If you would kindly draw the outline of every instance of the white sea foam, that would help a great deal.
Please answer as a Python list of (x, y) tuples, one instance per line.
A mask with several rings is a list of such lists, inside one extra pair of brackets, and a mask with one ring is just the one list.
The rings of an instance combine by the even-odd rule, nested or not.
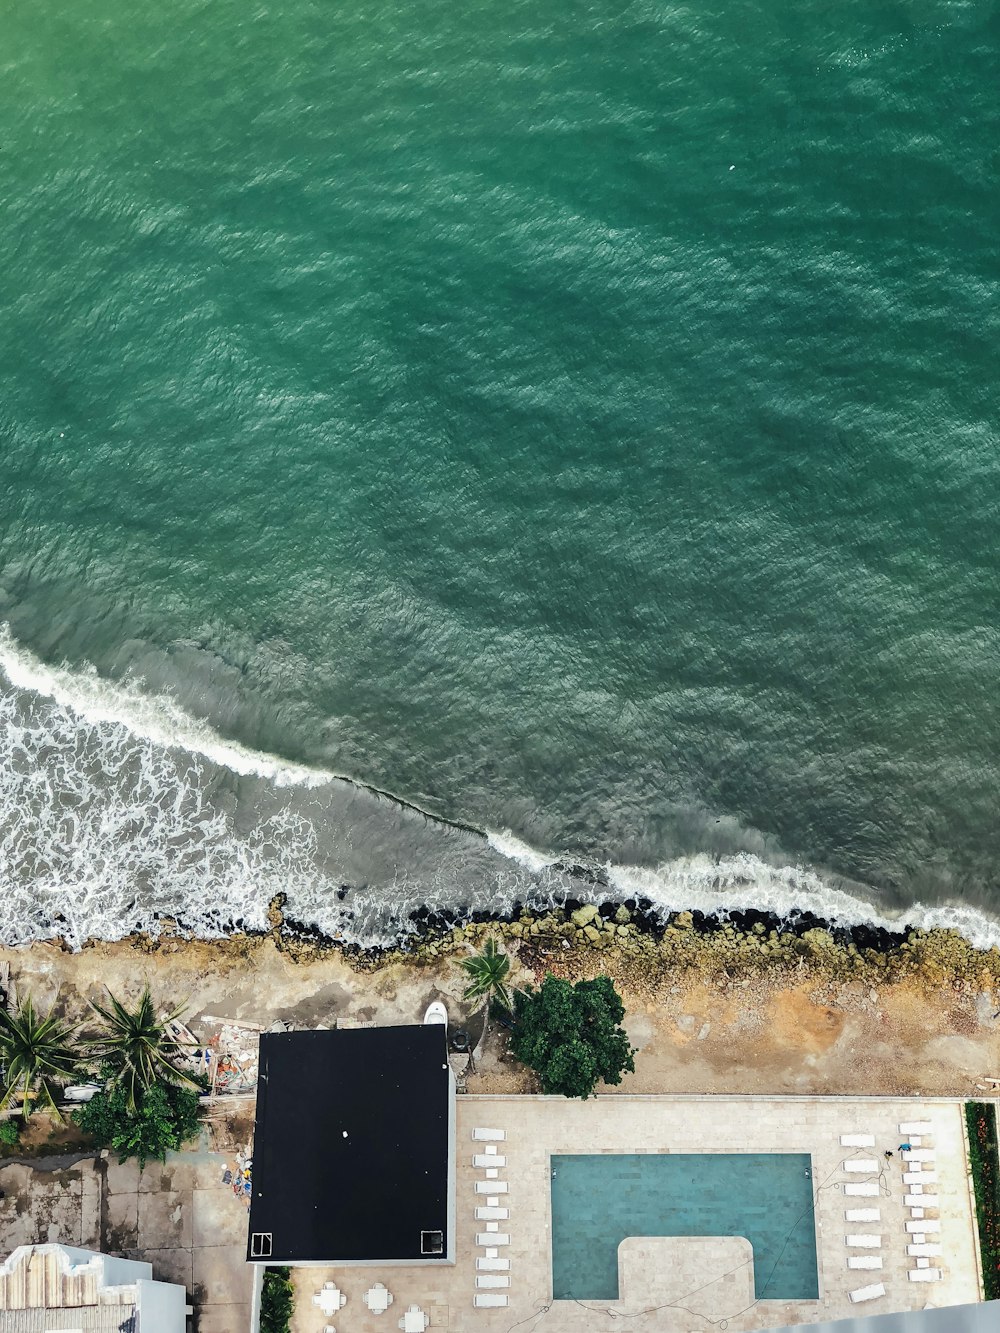
[(958, 906), (929, 907), (915, 902), (894, 916), (880, 910), (867, 900), (832, 884), (813, 871), (795, 865), (773, 866), (752, 854), (737, 854), (716, 859), (707, 855), (685, 857), (653, 869), (625, 866), (606, 866), (614, 897), (646, 897), (665, 912), (687, 910), (718, 914), (748, 909), (770, 912), (784, 919), (802, 910), (842, 926), (866, 925), (897, 932), (904, 927), (956, 929), (977, 947), (988, 948), (1000, 944), (1000, 923), (975, 909)]
[[(595, 888), (574, 882), (573, 895), (583, 900), (646, 898), (661, 912), (695, 911), (722, 916), (744, 910), (765, 911), (784, 919), (804, 911), (840, 926), (869, 926), (897, 932), (906, 927), (955, 929), (979, 949), (1000, 946), (1000, 922), (977, 909), (954, 904), (931, 906), (916, 902), (894, 915), (880, 909), (863, 897), (831, 883), (820, 874), (797, 865), (776, 866), (749, 852), (719, 857), (704, 854), (681, 857), (652, 868), (607, 863), (602, 867), (608, 888)], [(493, 848), (546, 879), (543, 871), (559, 862), (557, 857), (537, 851), (514, 837), (489, 835)]]
[(537, 874), (556, 862), (557, 858), (538, 851), (518, 838), (509, 829), (501, 832), (487, 830), (486, 835), (488, 844), (500, 854), (516, 862), (533, 874)]
[(277, 892), (334, 895), (315, 865), (315, 830), (294, 812), (283, 810), (241, 835), (219, 803), (215, 784), (206, 782), (205, 762), (131, 731), (123, 720), (81, 717), (72, 707), (47, 698), (0, 690), (0, 939), (11, 945), (61, 935), (75, 948), (89, 938), (117, 939), (138, 930), (159, 931), (161, 915), (176, 917), (195, 934), (209, 937), (224, 934), (240, 921), (252, 929), (265, 927), (269, 902)]
[[(116, 939), (141, 929), (156, 933), (162, 916), (176, 917), (194, 934), (209, 937), (227, 933), (237, 923), (263, 929), (272, 897), (283, 891), (295, 917), (332, 935), (369, 944), (392, 942), (413, 907), (449, 908), (467, 900), (469, 870), (460, 844), (446, 838), (436, 874), (418, 884), (401, 863), (395, 881), (352, 894), (350, 912), (340, 906), (336, 881), (318, 867), (336, 861), (336, 845), (317, 847), (317, 831), (307, 818), (287, 807), (266, 820), (249, 819), (250, 832), (238, 832), (207, 761), (235, 774), (260, 776), (277, 788), (308, 788), (333, 781), (333, 776), (226, 742), (167, 698), (143, 696), (139, 682), (113, 686), (93, 672), (48, 667), (16, 643), (4, 626), (0, 630), (0, 667), (15, 688), (0, 691), (0, 940), (11, 945), (60, 935), (77, 948), (89, 938)], [(753, 854), (682, 857), (655, 867), (605, 865), (606, 890), (566, 876), (556, 855), (537, 850), (508, 830), (486, 833), (487, 845), (512, 868), (492, 875), (489, 901), (477, 904), (503, 913), (517, 900), (646, 897), (665, 913), (693, 909), (718, 914), (753, 908), (786, 917), (803, 910), (843, 925), (947, 927), (957, 930), (979, 948), (1000, 944), (1000, 922), (971, 907), (911, 905), (896, 917), (806, 868), (773, 865)], [(338, 834), (350, 850), (350, 829)]]
[(131, 679), (116, 684), (101, 678), (93, 667), (76, 668), (49, 666), (15, 640), (7, 623), (0, 625), (0, 668), (15, 687), (49, 698), (90, 724), (122, 724), (136, 737), (166, 748), (175, 747), (205, 758), (240, 775), (264, 777), (278, 787), (323, 785), (335, 779), (333, 773), (294, 764), (221, 738), (207, 723), (188, 715), (169, 695), (144, 693), (141, 679)]

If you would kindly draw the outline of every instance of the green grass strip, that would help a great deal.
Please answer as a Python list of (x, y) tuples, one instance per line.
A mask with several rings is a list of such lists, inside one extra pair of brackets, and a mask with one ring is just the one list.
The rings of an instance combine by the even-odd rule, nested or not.
[(997, 1126), (995, 1109), (992, 1103), (966, 1102), (965, 1110), (982, 1261), (985, 1300), (1000, 1299), (1000, 1158), (998, 1154)]

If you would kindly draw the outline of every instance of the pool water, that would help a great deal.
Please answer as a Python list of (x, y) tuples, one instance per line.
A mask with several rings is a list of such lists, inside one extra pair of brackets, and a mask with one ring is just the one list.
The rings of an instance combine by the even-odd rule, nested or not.
[(743, 1154), (575, 1155), (551, 1156), (551, 1180), (553, 1299), (618, 1299), (618, 1245), (631, 1236), (739, 1236), (748, 1239), (753, 1249), (755, 1298), (759, 1299), (816, 1300), (818, 1285), (811, 1160), (808, 1154)]

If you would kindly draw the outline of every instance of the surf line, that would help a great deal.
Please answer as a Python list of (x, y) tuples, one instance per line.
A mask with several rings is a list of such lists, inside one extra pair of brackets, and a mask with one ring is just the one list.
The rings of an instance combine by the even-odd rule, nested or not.
[(298, 786), (306, 788), (342, 783), (435, 823), (489, 842), (488, 832), (473, 824), (428, 809), (402, 795), (346, 773), (298, 764), (282, 756), (254, 750), (222, 735), (209, 721), (192, 716), (168, 694), (144, 694), (142, 677), (130, 677), (125, 685), (100, 676), (94, 667), (74, 668), (65, 663), (53, 667), (16, 641), (8, 623), (0, 623), (0, 667), (14, 688), (52, 700), (90, 725), (120, 725), (137, 737), (165, 749), (182, 749), (227, 769), (238, 775), (270, 779), (277, 787)]

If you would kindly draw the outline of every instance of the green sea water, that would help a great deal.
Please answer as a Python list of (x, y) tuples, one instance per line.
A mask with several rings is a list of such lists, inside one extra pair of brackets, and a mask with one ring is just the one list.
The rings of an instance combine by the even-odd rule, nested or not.
[[(138, 852), (131, 884), (137, 918), (194, 883), (170, 850), (215, 819), (237, 850), (290, 801), (310, 855), (295, 870), (305, 916), (319, 920), (333, 885), (488, 906), (501, 890), (477, 840), (343, 786), (288, 795), (294, 779), (183, 758), (187, 732), (143, 734), (107, 701), (133, 680), (245, 751), (346, 775), (517, 848), (649, 872), (630, 881), (677, 904), (711, 884), (725, 901), (734, 857), (746, 902), (764, 865), (804, 907), (841, 879), (882, 911), (923, 903), (996, 908), (1000, 841), (998, 348), (1000, 344), (1000, 9), (962, 0), (745, 0), (741, 3), (446, 0), (11, 4), (2, 2), (0, 105), (0, 617), (8, 623), (9, 751), (0, 803), (8, 895), (51, 915), (62, 877), (91, 892), (79, 852), (100, 843), (109, 866), (143, 836), (143, 800), (197, 810), (153, 872)], [(29, 806), (36, 817), (31, 855), (15, 826)], [(42, 687), (43, 664), (66, 666), (59, 689)]]

